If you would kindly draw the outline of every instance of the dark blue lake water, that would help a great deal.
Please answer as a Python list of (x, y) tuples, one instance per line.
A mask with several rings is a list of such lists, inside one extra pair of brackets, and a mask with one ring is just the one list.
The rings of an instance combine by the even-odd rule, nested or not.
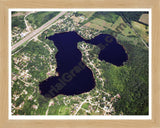
[(47, 39), (52, 40), (55, 46), (57, 47), (58, 51), (56, 55), (57, 67), (56, 71), (57, 71), (59, 75), (57, 76), (52, 76), (47, 79), (44, 81), (40, 82), (39, 87), (41, 94), (45, 96), (46, 97), (54, 97), (58, 95), (58, 94), (71, 95), (75, 95), (90, 91), (91, 90), (95, 87), (95, 79), (94, 79), (92, 71), (85, 65), (81, 59), (82, 59), (82, 55), (78, 48), (77, 47), (77, 43), (83, 41), (87, 43), (92, 44), (98, 46), (101, 50), (99, 54), (99, 59), (113, 64), (117, 66), (122, 66), (123, 62), (127, 61), (128, 57), (124, 49), (121, 45), (117, 43), (115, 38), (113, 36), (106, 34), (101, 34), (90, 40), (85, 40), (74, 31), (69, 32), (59, 33), (53, 35), (49, 37), (47, 37)]

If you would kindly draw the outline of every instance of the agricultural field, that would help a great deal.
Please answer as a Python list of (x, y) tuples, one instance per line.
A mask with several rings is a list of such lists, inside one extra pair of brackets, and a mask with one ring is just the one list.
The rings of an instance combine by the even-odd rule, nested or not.
[(139, 21), (148, 25), (149, 23), (149, 15), (148, 14), (144, 14), (140, 17)]
[[(133, 27), (140, 37), (141, 36), (145, 41), (146, 42), (150, 41), (149, 40), (149, 35), (148, 37), (149, 31), (148, 30), (148, 26), (140, 23), (138, 22), (132, 21), (131, 23)], [(148, 44), (148, 43), (147, 42), (147, 44)]]
[[(127, 25), (129, 24), (126, 24), (120, 16), (119, 16), (116, 22), (112, 25), (112, 29), (115, 31), (120, 32), (124, 35), (127, 36), (132, 36), (130, 35), (135, 36), (136, 35), (134, 31)], [(123, 27), (123, 29), (120, 29), (120, 27)]]
[(140, 12), (136, 12), (132, 11), (134, 12), (116, 12), (116, 14), (122, 17), (125, 23), (126, 22), (127, 23), (131, 23), (131, 21), (139, 21), (140, 17), (145, 14), (148, 14), (148, 12), (142, 12), (144, 11)]
[(97, 18), (107, 21), (105, 22), (113, 23), (117, 20), (119, 16), (115, 13), (113, 12), (98, 12), (94, 13), (93, 17), (96, 18)]
[(92, 16), (95, 12), (93, 11), (91, 12), (78, 12), (78, 14), (82, 14), (84, 16), (88, 18)]
[(91, 25), (89, 27), (100, 30), (105, 30), (107, 28), (111, 28), (109, 27), (113, 24), (111, 23), (110, 23), (98, 18), (96, 18), (90, 21)]

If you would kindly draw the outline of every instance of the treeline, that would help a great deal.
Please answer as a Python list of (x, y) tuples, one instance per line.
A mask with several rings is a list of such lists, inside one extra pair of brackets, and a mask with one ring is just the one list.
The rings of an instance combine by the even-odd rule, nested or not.
[(21, 29), (22, 30), (26, 28), (24, 20), (24, 16), (14, 16), (16, 17), (12, 17), (12, 31), (14, 27), (17, 27)]
[(106, 21), (107, 22), (113, 23), (117, 20), (119, 16), (114, 12), (108, 12), (102, 11), (104, 12), (97, 12), (92, 15), (94, 18), (99, 18)]
[(12, 11), (11, 13), (12, 15), (18, 12), (16, 11)]
[(45, 23), (49, 20), (56, 16), (59, 12), (39, 12), (31, 14), (29, 16), (28, 15), (26, 19), (30, 22), (28, 23), (31, 23), (32, 26), (37, 25), (35, 26), (39, 27)]
[[(102, 11), (104, 12), (95, 12), (92, 16), (87, 19), (89, 20), (85, 20), (85, 21), (79, 24), (83, 25), (92, 20), (96, 18), (98, 18), (106, 21), (107, 22), (113, 23), (117, 20), (119, 16), (114, 12), (106, 12)], [(75, 15), (78, 16), (82, 14), (79, 14), (78, 11)]]
[(124, 21), (130, 23), (132, 22), (130, 21), (135, 21), (139, 22), (139, 20), (142, 14), (148, 14), (148, 12), (143, 11), (145, 12), (139, 12), (135, 11), (137, 12), (116, 12), (117, 15), (121, 16)]
[[(131, 21), (135, 21), (139, 22), (139, 20), (142, 14), (148, 14), (148, 12), (146, 11), (140, 12), (142, 11), (136, 12), (138, 11), (134, 12), (108, 12), (102, 11), (104, 12), (95, 12), (92, 16), (87, 19), (89, 20), (85, 20), (85, 21), (81, 23), (83, 25), (88, 22), (94, 19), (94, 18), (98, 18), (107, 21), (105, 22), (115, 23), (115, 22), (118, 18), (120, 15), (124, 21), (128, 23), (131, 23)], [(74, 14), (76, 15), (74, 16), (81, 16), (81, 13), (80, 15), (78, 12)]]
[[(42, 41), (43, 43), (47, 44), (50, 48), (55, 49), (55, 52), (57, 52), (57, 49), (54, 44), (53, 41), (52, 41), (46, 38), (52, 35), (54, 35), (55, 32), (51, 29), (49, 29), (45, 31), (39, 36), (38, 35), (38, 39)], [(55, 26), (51, 28), (55, 29), (57, 27)]]

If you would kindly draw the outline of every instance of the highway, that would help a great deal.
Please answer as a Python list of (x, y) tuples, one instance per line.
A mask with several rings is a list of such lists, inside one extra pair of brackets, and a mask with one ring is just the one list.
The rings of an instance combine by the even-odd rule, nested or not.
[(31, 39), (41, 31), (50, 25), (60, 17), (66, 13), (67, 12), (60, 12), (59, 14), (47, 22), (43, 25), (37, 29), (33, 31), (28, 35), (14, 45), (12, 47), (12, 51), (27, 41)]

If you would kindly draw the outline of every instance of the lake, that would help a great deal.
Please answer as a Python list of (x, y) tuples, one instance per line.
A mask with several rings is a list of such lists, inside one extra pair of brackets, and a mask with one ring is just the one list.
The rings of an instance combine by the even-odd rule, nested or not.
[(124, 49), (122, 45), (118, 44), (116, 40), (113, 36), (106, 34), (101, 34), (90, 40), (86, 40), (79, 35), (74, 31), (70, 31), (70, 32), (57, 33), (51, 36), (47, 37), (47, 39), (52, 40), (55, 46), (57, 47), (58, 51), (55, 57), (56, 57), (57, 66), (56, 71), (58, 74), (58, 76), (52, 76), (41, 82), (40, 81), (39, 87), (40, 91), (43, 96), (51, 98), (56, 96), (60, 94), (67, 95), (77, 95), (83, 93), (88, 92), (94, 88), (96, 84), (95, 85), (95, 80), (92, 71), (83, 63), (82, 59), (82, 55), (80, 51), (77, 47), (78, 42), (83, 42), (98, 46), (101, 50), (98, 56), (99, 59), (115, 65), (118, 66), (122, 66), (124, 62), (128, 60), (128, 56)]

